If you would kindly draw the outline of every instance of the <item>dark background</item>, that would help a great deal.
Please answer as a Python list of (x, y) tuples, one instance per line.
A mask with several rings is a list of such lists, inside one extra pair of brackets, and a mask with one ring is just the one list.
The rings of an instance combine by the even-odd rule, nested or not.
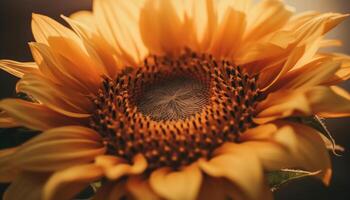
[[(0, 0), (0, 59), (9, 59), (21, 61), (32, 61), (30, 52), (27, 43), (33, 40), (30, 24), (32, 12), (48, 15), (49, 16), (64, 23), (59, 16), (61, 14), (68, 15), (78, 10), (91, 10), (91, 0)], [(338, 143), (347, 149), (340, 157), (332, 156), (334, 174), (331, 184), (329, 188), (324, 187), (321, 183), (311, 178), (300, 181), (295, 181), (280, 189), (276, 194), (276, 200), (309, 200), (313, 199), (324, 200), (332, 199), (337, 200), (346, 200), (350, 199), (350, 137), (349, 130), (350, 118), (346, 119), (337, 119), (327, 120), (326, 123)], [(287, 0), (289, 4), (297, 7), (297, 11), (312, 9), (323, 11), (334, 11), (346, 13), (350, 13), (350, 0), (315, 0), (311, 1), (301, 0)], [(0, 70), (0, 99), (16, 95), (14, 90), (17, 79)], [(334, 38), (340, 38), (344, 41), (344, 46), (336, 50), (350, 54), (350, 19), (337, 28), (338, 29), (329, 35)], [(22, 139), (18, 136), (6, 133), (0, 134), (0, 149), (19, 143)], [(3, 184), (0, 187), (0, 199), (7, 185)], [(349, 91), (350, 87), (349, 81), (347, 84), (343, 84)]]

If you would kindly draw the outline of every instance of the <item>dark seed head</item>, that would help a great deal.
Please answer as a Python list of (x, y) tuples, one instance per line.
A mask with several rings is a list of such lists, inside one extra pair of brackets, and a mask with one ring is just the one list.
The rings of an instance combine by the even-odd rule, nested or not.
[(254, 110), (259, 93), (256, 84), (256, 78), (252, 77), (226, 60), (216, 60), (212, 55), (204, 54), (200, 55), (187, 49), (180, 57), (162, 56), (151, 56), (145, 59), (144, 65), (136, 68), (128, 68), (128, 72), (121, 73), (114, 81), (105, 78), (98, 95), (93, 100), (97, 108), (91, 119), (91, 127), (98, 131), (103, 138), (110, 154), (124, 158), (130, 161), (137, 154), (141, 153), (146, 157), (150, 170), (165, 166), (175, 168), (190, 164), (201, 157), (208, 157), (218, 147), (225, 142), (239, 142), (239, 134), (254, 125), (252, 121)]

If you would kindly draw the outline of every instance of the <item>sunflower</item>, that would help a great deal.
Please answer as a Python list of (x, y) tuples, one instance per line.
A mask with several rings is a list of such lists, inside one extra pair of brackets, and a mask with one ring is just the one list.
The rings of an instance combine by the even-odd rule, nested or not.
[(0, 151), (0, 182), (12, 182), (4, 196), (4, 200), (19, 199), (72, 199), (90, 184), (99, 185), (93, 199), (171, 199), (175, 200), (198, 199), (237, 199), (250, 200), (273, 199), (266, 181), (265, 173), (290, 167), (315, 172), (325, 184), (329, 184), (331, 176), (331, 165), (327, 148), (328, 141), (315, 129), (297, 120), (312, 116), (329, 117), (344, 117), (350, 115), (350, 94), (335, 85), (350, 78), (350, 57), (344, 54), (320, 52), (321, 48), (339, 45), (339, 41), (324, 39), (324, 35), (345, 19), (347, 14), (309, 12), (293, 15), (294, 10), (279, 0), (263, 0), (256, 4), (243, 0), (220, 1), (210, 0), (179, 1), (175, 0), (94, 0), (93, 11), (80, 11), (69, 17), (61, 16), (71, 26), (71, 30), (46, 16), (33, 14), (32, 29), (35, 41), (29, 44), (35, 62), (26, 63), (1, 59), (0, 68), (20, 78), (15, 90), (28, 96), (27, 100), (17, 99), (7, 99), (0, 101), (0, 127), (26, 127), (41, 132), (37, 136), (17, 147)]

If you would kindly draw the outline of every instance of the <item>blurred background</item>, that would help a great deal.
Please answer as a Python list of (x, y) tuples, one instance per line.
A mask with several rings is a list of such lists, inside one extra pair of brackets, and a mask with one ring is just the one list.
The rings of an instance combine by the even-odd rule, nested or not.
[[(32, 12), (47, 15), (63, 23), (64, 23), (60, 16), (61, 14), (68, 15), (78, 10), (91, 10), (91, 0), (0, 0), (0, 59), (9, 59), (21, 61), (32, 61), (30, 52), (27, 43), (33, 40), (30, 26)], [(350, 199), (350, 135), (349, 131), (350, 125), (350, 119), (334, 119), (325, 121), (329, 129), (333, 134), (338, 144), (346, 148), (346, 151), (340, 156), (332, 156), (334, 173), (331, 185), (327, 188), (317, 181), (311, 178), (300, 181), (295, 181), (282, 188), (275, 195), (277, 200), (302, 200), (319, 199), (346, 200)], [(296, 8), (297, 12), (309, 10), (315, 10), (323, 12), (333, 12), (350, 13), (350, 0), (284, 0), (290, 5)], [(329, 38), (336, 38), (343, 40), (343, 46), (336, 49), (336, 51), (350, 54), (350, 18), (342, 24), (329, 34)], [(0, 99), (16, 95), (14, 90), (17, 79), (9, 75), (4, 72), (0, 71)], [(0, 149), (20, 142), (15, 136), (7, 134), (0, 134)], [(0, 198), (7, 185), (3, 183), (0, 187)], [(342, 85), (350, 92), (350, 81)]]

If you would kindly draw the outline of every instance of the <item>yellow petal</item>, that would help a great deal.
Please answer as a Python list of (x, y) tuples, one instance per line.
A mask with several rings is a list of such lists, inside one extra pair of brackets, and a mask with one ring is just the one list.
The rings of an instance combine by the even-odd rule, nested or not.
[(202, 175), (200, 169), (196, 163), (179, 170), (177, 171), (173, 171), (169, 168), (164, 168), (158, 169), (153, 172), (150, 177), (150, 184), (152, 188), (157, 194), (163, 198), (171, 200), (179, 200), (177, 199), (189, 200), (196, 199), (199, 191), (202, 180)]
[(87, 26), (95, 32), (97, 32), (97, 23), (95, 22), (93, 13), (90, 11), (84, 10), (82, 11), (78, 11), (70, 15), (69, 18), (70, 18), (83, 24)]
[(322, 86), (315, 87), (294, 91), (280, 91), (269, 95), (268, 98), (263, 101), (257, 106), (257, 110), (259, 113), (254, 120), (257, 123), (261, 124), (278, 119), (285, 118), (291, 116), (296, 116), (305, 115), (307, 116), (316, 114), (325, 117), (344, 117), (350, 115), (350, 100), (338, 94), (330, 88)]
[[(138, 26), (138, 22), (140, 11), (140, 4), (144, 1), (103, 0), (94, 1), (93, 8), (93, 12), (95, 16), (95, 20), (97, 21), (98, 30), (115, 50), (129, 63), (127, 64), (135, 65), (141, 62), (148, 52), (143, 43), (141, 39), (140, 31)], [(150, 26), (148, 31), (152, 30)]]
[(24, 74), (34, 74), (39, 73), (38, 66), (37, 67), (36, 63), (30, 62), (18, 62), (10, 60), (0, 60), (0, 69), (1, 69), (17, 77), (22, 78)]
[(90, 112), (93, 107), (91, 100), (87, 97), (83, 95), (78, 92), (66, 87), (63, 87), (45, 79), (44, 77), (37, 75), (32, 74), (28, 74), (23, 77), (18, 83), (16, 88), (18, 92), (22, 92), (29, 95), (41, 103), (53, 110), (61, 114), (69, 116), (69, 117), (86, 118), (90, 116), (89, 112)]
[(91, 183), (98, 180), (103, 177), (103, 172), (102, 168), (96, 165), (92, 164), (88, 164), (86, 165), (82, 165), (76, 166), (56, 172), (50, 177), (44, 187), (43, 192), (43, 199), (48, 200), (68, 200), (74, 197)]
[(128, 178), (126, 185), (127, 190), (130, 192), (135, 199), (150, 200), (160, 200), (161, 198), (157, 195), (155, 193), (152, 189), (150, 185), (149, 180), (142, 178), (144, 177), (138, 176), (132, 176)]
[(17, 124), (36, 130), (45, 130), (56, 127), (68, 125), (75, 125), (82, 124), (84, 121), (80, 119), (68, 117), (58, 113), (41, 104), (33, 103), (26, 101), (18, 99), (6, 99), (1, 101), (0, 102), (0, 109), (6, 112), (6, 115), (14, 120)]
[(271, 67), (266, 67), (261, 71), (258, 83), (260, 89), (261, 87), (264, 91), (270, 88), (274, 84), (297, 64), (300, 58), (305, 54), (307, 47), (304, 45), (297, 47), (288, 55), (284, 63), (284, 58), (282, 58), (282, 62), (278, 59), (273, 63)]
[(229, 199), (240, 200), (246, 200), (248, 199), (242, 191), (234, 184), (226, 179), (222, 178), (213, 178), (209, 176), (205, 176), (205, 177), (202, 184), (198, 199), (203, 200), (225, 200)]
[(340, 68), (340, 63), (332, 61), (327, 60), (327, 58), (320, 58), (312, 61), (306, 65), (290, 72), (280, 79), (278, 83), (276, 84), (278, 89), (295, 89), (305, 87), (310, 87), (318, 85), (330, 79)]
[[(330, 160), (326, 145), (318, 132), (314, 129), (304, 125), (288, 122), (279, 121), (276, 125), (279, 127), (277, 131), (267, 134), (263, 132), (256, 132), (248, 137), (242, 139), (242, 148), (244, 148), (252, 154), (257, 155), (265, 170), (270, 171), (278, 170), (284, 168), (300, 168), (306, 170), (315, 172), (321, 170), (321, 172), (317, 175), (327, 184), (329, 183), (331, 172)], [(226, 145), (225, 152), (235, 151), (234, 147)]]
[(339, 62), (341, 63), (340, 68), (334, 75), (333, 77), (328, 80), (326, 80), (322, 83), (325, 85), (335, 85), (340, 83), (350, 78), (350, 56), (342, 54), (336, 54), (338, 53), (333, 54), (329, 53), (331, 54), (321, 54), (321, 56), (325, 55), (323, 56), (329, 57), (335, 62)]
[(213, 37), (212, 45), (210, 51), (214, 55), (219, 57), (222, 56), (222, 57), (229, 56), (237, 52), (235, 52), (240, 46), (241, 41), (246, 27), (246, 15), (243, 13), (232, 8), (226, 8), (225, 15), (223, 21), (217, 28)]
[(9, 128), (21, 126), (17, 123), (16, 124), (16, 120), (15, 120), (9, 116), (6, 112), (2, 111), (1, 113), (0, 111), (0, 127), (5, 128)]
[(283, 1), (277, 0), (263, 0), (253, 8), (251, 10), (248, 14), (249, 18), (248, 28), (246, 38), (247, 41), (252, 40), (256, 40), (270, 33), (274, 32), (279, 29), (287, 23), (289, 19), (292, 15), (294, 11), (294, 8), (289, 7), (285, 5)]
[[(249, 199), (254, 199), (258, 200), (263, 196), (267, 199), (272, 199), (272, 196), (268, 190), (264, 180), (263, 173), (263, 169), (261, 165), (257, 156), (249, 151), (239, 144), (227, 143), (218, 149), (215, 153), (214, 157), (208, 161), (202, 159), (199, 163), (201, 168), (204, 172), (210, 176), (218, 178), (226, 178), (232, 182), (233, 184), (238, 186)], [(228, 148), (231, 151), (227, 151)]]
[(105, 69), (104, 70), (107, 76), (111, 78), (114, 78), (119, 70), (123, 68), (125, 64), (121, 64), (123, 59), (105, 40), (102, 36), (98, 34), (98, 30), (95, 30), (82, 22), (72, 19), (65, 17), (63, 17), (85, 43), (90, 46), (94, 49), (96, 54), (94, 59), (98, 60)]
[[(320, 136), (319, 132), (314, 129), (304, 125), (295, 123), (288, 123), (286, 124), (290, 124), (294, 131), (296, 139), (296, 145), (298, 146), (293, 146), (293, 143), (289, 148), (292, 156), (299, 160), (300, 166), (304, 168), (309, 171), (316, 171), (321, 170), (321, 173), (317, 176), (322, 179), (325, 184), (329, 184), (332, 172), (331, 168), (331, 164), (329, 154), (325, 144), (323, 140)], [(290, 144), (288, 140), (283, 140), (285, 141), (284, 146)]]
[(78, 39), (76, 35), (69, 29), (60, 24), (54, 20), (46, 16), (37, 14), (33, 14), (32, 17), (32, 30), (35, 40), (40, 43), (47, 44), (48, 44), (48, 39), (52, 37), (62, 37), (67, 38)]
[(10, 182), (14, 180), (17, 176), (19, 172), (19, 170), (14, 167), (13, 164), (13, 155), (17, 148), (8, 148), (10, 149), (6, 149), (0, 150), (0, 182)]
[(20, 200), (18, 199), (35, 200), (42, 199), (42, 190), (46, 180), (47, 180), (48, 176), (48, 174), (31, 173), (27, 172), (23, 173), (15, 179), (7, 189), (3, 197), (4, 200)]
[(205, 0), (205, 3), (203, 3), (203, 0), (195, 0), (193, 1), (187, 1), (191, 3), (188, 7), (189, 7), (188, 14), (187, 12), (191, 32), (188, 33), (192, 41), (188, 44), (191, 48), (200, 52), (205, 51), (209, 49), (213, 39), (214, 31), (217, 27), (218, 23), (218, 15), (216, 6), (216, 2), (212, 0)]
[(344, 93), (340, 92), (340, 90), (332, 88), (319, 86), (314, 88), (307, 91), (306, 95), (314, 113), (320, 116), (328, 118), (331, 117), (343, 117), (350, 116), (350, 99), (346, 98), (346, 96), (344, 96)]
[[(273, 132), (267, 134), (263, 132), (256, 132), (255, 134), (247, 133), (248, 137), (242, 138), (243, 143), (242, 146), (248, 150), (253, 152), (251, 153), (257, 155), (259, 159), (265, 170), (269, 171), (280, 170), (278, 169), (288, 168), (301, 167), (300, 162), (296, 159), (294, 154), (291, 155), (290, 151), (295, 151), (294, 147), (298, 146), (296, 136), (292, 128), (288, 126), (284, 126), (286, 127), (281, 127)], [(230, 146), (229, 145), (225, 151), (229, 151)]]
[(60, 37), (50, 37), (48, 40), (50, 48), (52, 49), (54, 55), (64, 70), (75, 79), (86, 86), (91, 92), (95, 93), (102, 82), (101, 77), (104, 73), (103, 68), (98, 61), (90, 58), (94, 58), (88, 53), (84, 53), (82, 47), (79, 47), (73, 40)]
[(110, 156), (106, 155), (97, 157), (96, 160), (96, 164), (100, 166), (104, 169), (106, 177), (112, 180), (116, 180), (125, 175), (135, 175), (140, 174), (146, 170), (147, 166), (147, 162), (145, 158), (140, 154), (139, 154), (134, 157), (133, 164), (131, 165), (124, 161), (124, 160), (114, 156)]
[(251, 128), (245, 131), (240, 137), (241, 140), (244, 141), (248, 141), (252, 139), (264, 138), (268, 137), (272, 134), (273, 134), (278, 130), (278, 126), (276, 124), (270, 123), (268, 124), (266, 124), (260, 125), (254, 128)]
[(94, 51), (88, 48), (80, 38), (71, 30), (67, 28), (50, 18), (42, 15), (33, 14), (32, 26), (33, 30), (33, 34), (37, 42), (42, 43), (49, 46), (52, 51), (57, 59), (64, 69), (68, 73), (81, 82), (87, 84), (88, 88), (96, 89), (96, 84), (99, 84), (100, 76), (103, 75), (104, 69), (96, 59), (93, 59), (96, 53), (91, 53)]
[(87, 128), (75, 126), (69, 126), (65, 127), (52, 129), (41, 134), (25, 143), (18, 149), (14, 155), (14, 165), (19, 168), (24, 170), (39, 171), (53, 171), (80, 164), (88, 163), (94, 160), (96, 156), (104, 154), (106, 149), (102, 143), (100, 136), (94, 131)]
[(275, 93), (270, 94), (267, 98), (258, 104), (257, 109), (258, 115), (253, 119), (256, 123), (260, 124), (264, 124), (273, 120), (278, 119), (284, 118), (295, 115), (302, 115), (300, 114), (311, 115), (312, 113), (312, 108), (311, 108), (307, 98), (303, 92), (299, 91), (287, 91), (282, 90)]
[(181, 21), (176, 11), (174, 1), (172, 0), (147, 0), (144, 6), (141, 11), (140, 20), (140, 29), (143, 41), (151, 53), (161, 54), (163, 53), (167, 53), (171, 54), (178, 53), (184, 48), (186, 44), (186, 40), (185, 38), (187, 35), (183, 27), (185, 25)]

